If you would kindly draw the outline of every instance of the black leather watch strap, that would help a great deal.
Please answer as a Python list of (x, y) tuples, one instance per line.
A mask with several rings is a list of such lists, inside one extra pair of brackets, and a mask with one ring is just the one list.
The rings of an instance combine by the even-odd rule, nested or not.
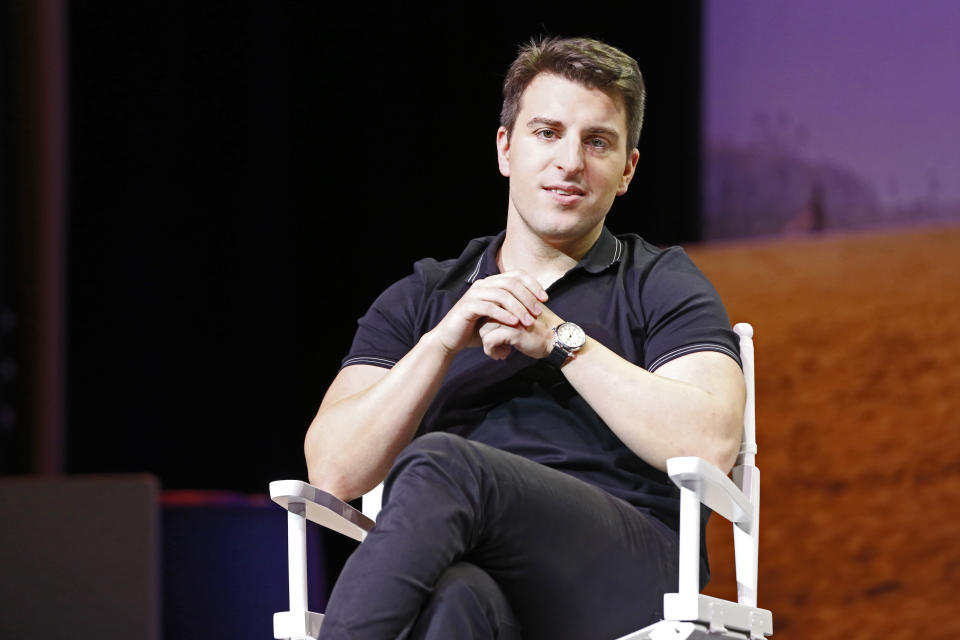
[(555, 343), (551, 352), (545, 359), (550, 365), (560, 368), (572, 354), (557, 344)]

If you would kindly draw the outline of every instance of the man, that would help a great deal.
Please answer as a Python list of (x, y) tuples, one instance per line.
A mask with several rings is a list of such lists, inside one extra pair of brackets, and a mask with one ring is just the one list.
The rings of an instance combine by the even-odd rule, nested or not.
[(603, 225), (615, 197), (626, 192), (636, 168), (645, 89), (635, 60), (613, 47), (588, 39), (549, 39), (524, 47), (507, 74), (497, 146), (499, 168), (510, 184), (506, 230), (497, 237), (473, 240), (457, 260), (418, 262), (414, 273), (385, 291), (362, 319), (353, 346), (307, 434), (305, 448), (311, 482), (343, 499), (354, 499), (386, 478), (385, 504), (374, 529), (350, 559), (332, 593), (321, 638), (615, 638), (659, 619), (663, 592), (675, 587), (679, 496), (664, 472), (667, 457), (697, 454), (729, 470), (738, 448), (745, 396), (736, 343), (715, 291), (679, 248), (661, 251), (633, 235), (614, 237)]

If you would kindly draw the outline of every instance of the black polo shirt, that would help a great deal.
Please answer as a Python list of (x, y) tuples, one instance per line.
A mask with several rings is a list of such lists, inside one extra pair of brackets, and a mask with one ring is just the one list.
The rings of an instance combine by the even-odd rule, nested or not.
[[(417, 432), (446, 431), (495, 446), (581, 478), (678, 528), (678, 490), (664, 473), (648, 465), (625, 446), (555, 368), (513, 350), (505, 361), (490, 360), (480, 348), (469, 348), (457, 355)], [(675, 358), (696, 351), (718, 351), (739, 362), (738, 343), (717, 292), (680, 247), (659, 250), (634, 234), (615, 236), (604, 227), (597, 242), (577, 265), (549, 287), (547, 305), (564, 320), (575, 322), (591, 337), (629, 361), (650, 371)], [(361, 319), (351, 349), (341, 366), (364, 364), (390, 368), (436, 325), (476, 279), (499, 273), (495, 256), (504, 238), (504, 234), (472, 240), (458, 259), (442, 261), (423, 259), (415, 264), (413, 273), (385, 290)]]

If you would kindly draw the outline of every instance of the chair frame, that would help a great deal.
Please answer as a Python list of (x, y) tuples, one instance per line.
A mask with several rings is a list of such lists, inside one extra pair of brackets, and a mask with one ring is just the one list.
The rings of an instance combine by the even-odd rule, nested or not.
[[(664, 620), (618, 640), (660, 640), (740, 639), (761, 640), (773, 633), (772, 612), (757, 607), (760, 474), (755, 462), (757, 452), (756, 433), (753, 327), (745, 322), (733, 326), (738, 336), (747, 394), (744, 413), (744, 425), (739, 454), (730, 477), (705, 460), (695, 457), (680, 457), (667, 459), (667, 474), (680, 489), (679, 592), (664, 594)], [(734, 603), (699, 593), (700, 509), (702, 503), (733, 524), (738, 601)]]
[[(747, 392), (741, 448), (730, 478), (704, 459), (696, 457), (675, 457), (667, 460), (667, 474), (680, 489), (679, 592), (664, 594), (664, 620), (623, 637), (618, 640), (762, 640), (773, 633), (771, 612), (757, 607), (759, 531), (759, 471), (755, 465), (756, 441), (753, 327), (745, 322), (733, 327), (740, 339), (740, 350)], [(270, 483), (270, 497), (288, 511), (289, 611), (274, 613), (274, 638), (287, 640), (316, 639), (324, 615), (307, 610), (306, 521), (310, 520), (361, 542), (373, 526), (381, 505), (382, 484), (363, 497), (363, 510), (359, 511), (332, 495), (302, 481), (284, 480)], [(737, 603), (699, 594), (700, 527), (701, 503), (733, 523), (738, 599)]]

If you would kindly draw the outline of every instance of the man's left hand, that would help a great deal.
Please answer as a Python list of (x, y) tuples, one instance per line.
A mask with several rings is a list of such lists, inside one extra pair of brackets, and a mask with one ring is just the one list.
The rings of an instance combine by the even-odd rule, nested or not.
[(547, 357), (552, 351), (554, 343), (554, 335), (553, 328), (564, 321), (542, 304), (543, 311), (536, 319), (534, 323), (527, 327), (521, 324), (513, 325), (507, 325), (492, 321), (487, 322), (479, 329), (479, 334), (485, 354), (496, 360), (504, 360), (509, 354), (512, 347), (532, 358), (539, 359)]

